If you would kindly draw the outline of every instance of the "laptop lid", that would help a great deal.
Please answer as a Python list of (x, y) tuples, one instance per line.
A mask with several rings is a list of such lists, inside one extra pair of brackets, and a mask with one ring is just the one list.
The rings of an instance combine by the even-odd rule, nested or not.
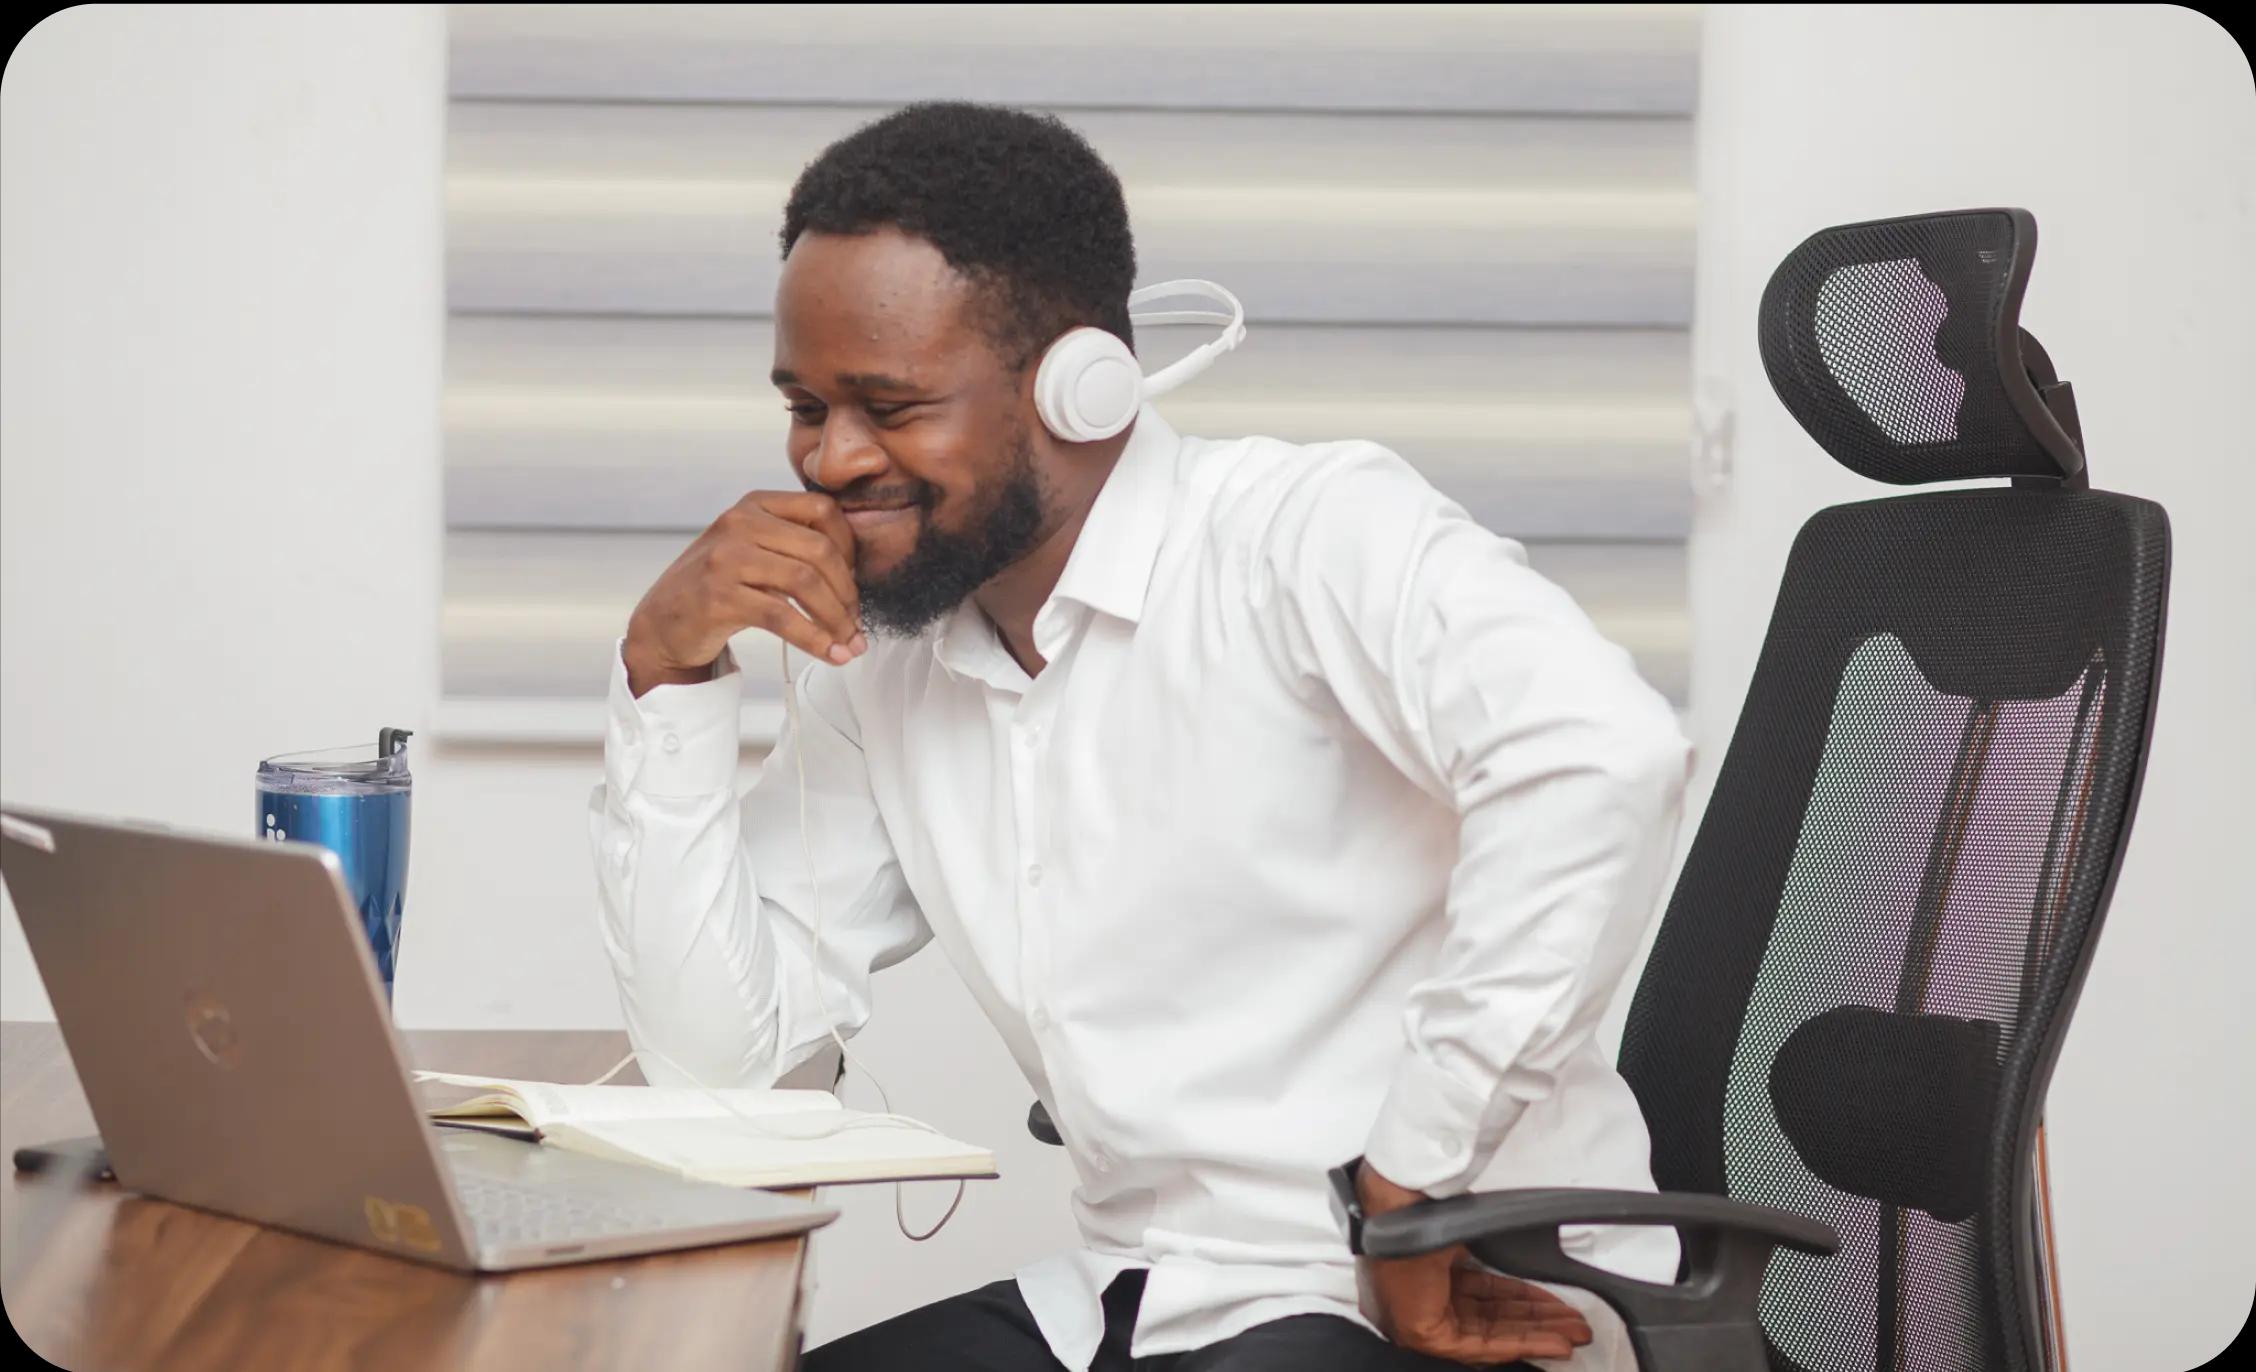
[(467, 1224), (403, 1066), (408, 1060), (385, 1007), (381, 984), (334, 854), (312, 843), (210, 836), (12, 807), (0, 822), (0, 867), (120, 1184), (164, 1199), (362, 1246), (459, 1267), (475, 1267)]

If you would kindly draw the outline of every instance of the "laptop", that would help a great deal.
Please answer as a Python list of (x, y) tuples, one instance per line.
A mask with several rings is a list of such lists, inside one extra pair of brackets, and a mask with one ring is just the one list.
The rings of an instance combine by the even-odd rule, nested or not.
[(312, 843), (193, 835), (154, 824), (104, 821), (12, 807), (0, 816), (0, 866), (119, 1184), (157, 1198), (388, 1254), (467, 1271), (506, 1271), (803, 1233), (836, 1219), (836, 1209), (768, 1192), (708, 1184), (493, 1134), (434, 1127), (418, 1104), (375, 966), (335, 855)]

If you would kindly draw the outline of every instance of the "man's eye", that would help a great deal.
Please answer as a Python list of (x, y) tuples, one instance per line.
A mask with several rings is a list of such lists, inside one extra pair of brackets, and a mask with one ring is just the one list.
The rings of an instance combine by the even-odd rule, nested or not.
[[(916, 408), (925, 402), (906, 402), (898, 404), (882, 406), (874, 405), (864, 407), (867, 413), (878, 420), (888, 420)], [(824, 408), (820, 403), (804, 402), (786, 407), (787, 412), (804, 422), (813, 422), (821, 417)]]

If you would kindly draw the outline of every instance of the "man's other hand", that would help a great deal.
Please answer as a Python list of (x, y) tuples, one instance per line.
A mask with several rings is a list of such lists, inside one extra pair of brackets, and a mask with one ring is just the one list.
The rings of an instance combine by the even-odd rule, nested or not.
[(625, 634), (624, 657), (631, 693), (638, 698), (656, 685), (705, 681), (733, 634), (754, 626), (774, 633), (813, 658), (843, 665), (868, 649), (859, 623), (859, 598), (854, 576), (855, 536), (832, 496), (815, 492), (751, 492), (718, 517), (652, 585), (634, 611)]
[[(1357, 1258), (1363, 1314), (1393, 1342), (1418, 1352), (1480, 1367), (1529, 1358), (1563, 1359), (1594, 1337), (1582, 1313), (1543, 1287), (1479, 1268), (1463, 1244), (1401, 1259)], [(1395, 1185), (1366, 1163), (1358, 1170), (1357, 1187), (1365, 1216), (1375, 1216), (1427, 1199), (1422, 1193)]]

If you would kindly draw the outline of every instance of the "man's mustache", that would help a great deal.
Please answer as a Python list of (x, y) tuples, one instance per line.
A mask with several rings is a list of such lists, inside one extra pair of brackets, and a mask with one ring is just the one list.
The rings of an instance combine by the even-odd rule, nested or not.
[(872, 480), (852, 484), (845, 488), (832, 491), (811, 482), (804, 483), (809, 490), (830, 494), (844, 510), (871, 509), (895, 509), (909, 507), (928, 509), (936, 502), (937, 489), (928, 483), (920, 482), (879, 485)]

